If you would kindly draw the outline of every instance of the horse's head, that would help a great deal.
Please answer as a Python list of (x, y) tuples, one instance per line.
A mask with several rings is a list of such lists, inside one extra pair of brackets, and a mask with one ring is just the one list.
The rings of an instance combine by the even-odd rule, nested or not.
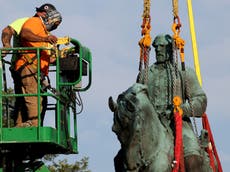
[[(118, 96), (116, 104), (112, 99), (112, 97), (109, 98), (109, 106), (112, 112), (114, 112), (114, 123), (112, 129), (117, 135), (119, 140), (121, 143), (122, 148), (125, 152), (125, 163), (128, 169), (134, 169), (139, 167), (143, 161), (143, 158), (141, 152), (142, 146), (141, 139), (143, 132), (147, 125), (145, 121), (152, 121), (152, 114), (154, 110), (148, 96), (147, 87), (141, 84), (135, 83), (134, 85), (124, 92)], [(151, 133), (151, 131), (148, 132)]]
[(113, 101), (112, 97), (109, 98), (109, 106), (111, 111), (114, 112), (114, 123), (112, 129), (117, 135), (121, 143), (125, 144), (125, 140), (127, 140), (129, 135), (139, 126), (133, 126), (136, 124), (135, 121), (139, 114), (136, 113), (140, 112), (143, 108), (144, 104), (142, 104), (148, 100), (147, 86), (141, 84), (135, 83), (134, 85), (124, 92), (118, 96), (117, 101), (118, 102)]
[(124, 171), (145, 171), (143, 169), (151, 168), (156, 170), (148, 170), (151, 171), (162, 171), (157, 168), (163, 164), (163, 167), (171, 169), (170, 163), (171, 163), (173, 156), (173, 136), (166, 129), (162, 124), (154, 107), (149, 99), (147, 86), (137, 83), (134, 84), (134, 85), (118, 96), (117, 100), (118, 101), (114, 102), (111, 96), (109, 99), (109, 106), (112, 112), (114, 112), (114, 121), (112, 129), (116, 134), (121, 144), (121, 149), (115, 159), (118, 164), (115, 163), (115, 166), (120, 168), (120, 169), (116, 171), (122, 171), (121, 169), (125, 169)]

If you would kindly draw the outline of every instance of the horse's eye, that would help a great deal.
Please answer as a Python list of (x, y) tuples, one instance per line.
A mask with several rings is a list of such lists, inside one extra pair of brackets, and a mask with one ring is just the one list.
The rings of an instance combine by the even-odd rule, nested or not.
[(134, 104), (129, 101), (126, 101), (126, 107), (128, 111), (133, 112), (135, 111), (135, 108)]

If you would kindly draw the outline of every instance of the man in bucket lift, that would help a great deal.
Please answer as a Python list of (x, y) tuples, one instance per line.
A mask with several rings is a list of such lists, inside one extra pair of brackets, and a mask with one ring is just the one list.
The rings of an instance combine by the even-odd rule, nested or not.
[[(48, 44), (55, 44), (57, 41), (57, 37), (48, 33), (57, 28), (60, 23), (61, 23), (62, 19), (61, 15), (52, 4), (45, 4), (40, 7), (36, 9), (37, 13), (41, 13), (44, 15), (37, 15), (37, 14), (33, 17), (29, 18), (23, 25), (20, 34), (20, 42), (22, 47), (48, 47)], [(38, 90), (37, 89), (38, 85), (37, 78), (37, 58), (35, 53), (27, 53), (19, 55), (19, 56), (15, 63), (15, 71), (19, 74), (21, 83), (21, 90), (23, 94), (37, 94)], [(38, 126), (38, 101), (37, 97), (33, 96), (24, 96), (26, 111), (27, 111), (26, 116), (22, 116), (22, 123), (16, 126), (22, 127), (27, 126)], [(48, 72), (49, 64), (51, 60), (51, 56), (49, 50), (42, 50), (40, 54), (40, 60), (41, 64), (40, 69), (42, 76), (48, 76)], [(41, 107), (40, 111), (44, 110), (42, 104)], [(41, 103), (43, 98), (41, 96)], [(41, 116), (41, 122), (43, 119)]]

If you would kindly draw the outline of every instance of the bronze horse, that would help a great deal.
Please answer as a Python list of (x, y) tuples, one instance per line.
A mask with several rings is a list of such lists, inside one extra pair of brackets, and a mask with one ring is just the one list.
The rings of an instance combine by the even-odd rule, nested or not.
[[(153, 106), (150, 101), (148, 96), (147, 87), (141, 84), (135, 83), (134, 85), (124, 92), (118, 96), (117, 103), (114, 102), (110, 96), (109, 101), (109, 106), (112, 112), (114, 112), (114, 123), (112, 127), (113, 132), (115, 132), (121, 144), (121, 148), (117, 155), (114, 159), (115, 167), (116, 172), (172, 172), (172, 164), (174, 157), (174, 138), (172, 132), (168, 132), (159, 119), (157, 114)], [(212, 171), (207, 161), (204, 161), (203, 165), (203, 172), (210, 172)]]

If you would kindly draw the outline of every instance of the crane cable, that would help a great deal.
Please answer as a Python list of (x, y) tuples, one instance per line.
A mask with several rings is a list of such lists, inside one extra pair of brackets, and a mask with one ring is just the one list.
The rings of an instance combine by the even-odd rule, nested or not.
[[(148, 72), (149, 59), (149, 55), (151, 48), (152, 39), (150, 34), (151, 30), (151, 23), (150, 10), (151, 4), (150, 0), (144, 0), (144, 5), (143, 16), (142, 14), (143, 21), (141, 27), (142, 28), (141, 33), (142, 37), (139, 42), (140, 50), (140, 58), (139, 67), (140, 77), (138, 77), (138, 82), (140, 82), (146, 84), (147, 84)], [(143, 75), (142, 72), (145, 71), (145, 72)], [(143, 67), (143, 62), (144, 64), (144, 68)], [(142, 69), (146, 69), (144, 70)]]

